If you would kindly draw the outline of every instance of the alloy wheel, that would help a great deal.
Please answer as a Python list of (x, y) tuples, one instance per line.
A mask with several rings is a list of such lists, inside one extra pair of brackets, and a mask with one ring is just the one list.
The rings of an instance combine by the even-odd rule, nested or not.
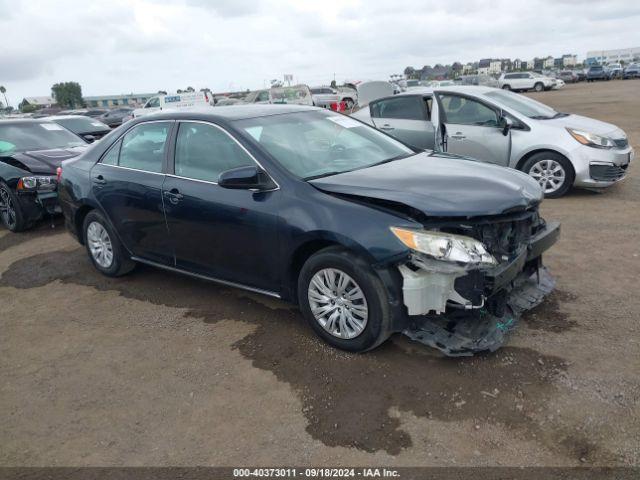
[(95, 221), (90, 223), (87, 229), (87, 242), (92, 256), (95, 262), (101, 267), (106, 269), (112, 265), (114, 257), (112, 242), (108, 233), (104, 226)]
[(15, 228), (17, 222), (17, 218), (14, 204), (10, 194), (5, 187), (0, 187), (0, 215), (3, 221), (8, 228), (11, 229)]
[(334, 268), (325, 268), (317, 272), (311, 279), (308, 289), (308, 299), (311, 310), (317, 322), (330, 334), (340, 339), (353, 339), (362, 333), (367, 325), (368, 317), (368, 308), (366, 299), (362, 290), (355, 280), (344, 272)]
[(529, 175), (535, 179), (541, 186), (545, 194), (556, 192), (565, 183), (566, 173), (564, 168), (560, 163), (555, 160), (549, 159), (543, 159), (534, 164), (529, 171)]

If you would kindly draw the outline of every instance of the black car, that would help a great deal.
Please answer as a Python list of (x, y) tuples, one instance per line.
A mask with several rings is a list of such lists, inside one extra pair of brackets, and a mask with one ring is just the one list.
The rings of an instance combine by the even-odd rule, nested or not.
[(524, 309), (537, 305), (554, 286), (542, 263), (542, 253), (558, 239), (559, 225), (546, 223), (537, 212), (543, 195), (538, 183), (522, 172), (460, 157), (415, 150), (357, 120), (323, 109), (300, 106), (255, 105), (222, 107), (206, 112), (161, 113), (135, 119), (76, 159), (62, 163), (60, 199), (68, 229), (84, 244), (95, 268), (107, 276), (120, 276), (130, 271), (137, 262), (296, 302), (315, 332), (333, 346), (352, 351), (371, 350), (397, 331), (454, 356), (498, 348)]
[(99, 120), (98, 119), (85, 116), (75, 115), (67, 115), (63, 116), (52, 116), (47, 118), (47, 119), (65, 127), (69, 130), (83, 138), (86, 142), (91, 143), (103, 137), (112, 131), (110, 127)]
[(598, 80), (611, 80), (608, 72), (603, 66), (595, 65), (589, 67), (587, 72), (586, 77), (587, 82), (592, 82)]
[(100, 121), (108, 125), (109, 127), (114, 128), (121, 125), (124, 119), (128, 117), (132, 114), (133, 109), (129, 108), (118, 108), (106, 112), (99, 117)]
[(86, 142), (65, 128), (55, 123), (44, 120), (0, 120), (0, 219), (7, 228), (14, 232), (25, 230), (46, 214), (60, 213), (60, 208), (57, 201), (57, 184), (56, 171), (63, 160), (77, 156), (86, 149)]

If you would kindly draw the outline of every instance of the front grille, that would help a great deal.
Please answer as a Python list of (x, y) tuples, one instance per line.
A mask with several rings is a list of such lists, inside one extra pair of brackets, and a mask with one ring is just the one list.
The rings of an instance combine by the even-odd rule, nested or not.
[(600, 181), (615, 181), (620, 179), (625, 176), (628, 165), (619, 166), (615, 165), (609, 165), (591, 164), (590, 167), (590, 176), (593, 180)]
[(620, 149), (624, 149), (628, 147), (628, 139), (626, 138), (622, 138), (618, 139), (613, 139), (614, 145), (615, 143), (616, 148)]

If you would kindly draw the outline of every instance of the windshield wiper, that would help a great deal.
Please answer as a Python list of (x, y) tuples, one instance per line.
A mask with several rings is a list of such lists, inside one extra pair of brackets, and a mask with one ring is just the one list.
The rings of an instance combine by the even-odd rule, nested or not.
[(383, 160), (377, 163), (375, 163), (363, 168), (367, 168), (375, 166), (380, 165), (405, 158), (406, 158), (415, 154), (416, 153), (411, 153), (407, 154), (401, 154), (391, 158)]
[(304, 181), (308, 181), (312, 180), (329, 176), (338, 175), (336, 174), (345, 173), (350, 171), (352, 170), (346, 170), (344, 171), (332, 171), (320, 174), (310, 176), (306, 177), (303, 178)]
[(408, 154), (403, 154), (380, 161), (380, 162), (369, 165), (359, 167), (347, 170), (337, 171), (332, 171), (320, 174), (310, 176), (302, 178), (304, 181), (308, 181), (329, 176), (338, 175), (336, 174), (346, 173), (354, 171), (368, 168), (387, 163), (409, 157), (415, 153), (410, 153)]

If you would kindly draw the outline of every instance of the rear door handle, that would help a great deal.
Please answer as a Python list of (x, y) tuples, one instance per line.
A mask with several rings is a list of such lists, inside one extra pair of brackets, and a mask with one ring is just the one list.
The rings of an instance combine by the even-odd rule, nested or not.
[(169, 191), (165, 191), (164, 194), (173, 205), (177, 204), (185, 197), (177, 189), (173, 189)]
[(97, 185), (105, 185), (107, 182), (105, 178), (100, 174), (94, 177), (93, 178), (93, 183)]
[(450, 134), (450, 138), (458, 140), (461, 140), (466, 138), (467, 137), (460, 132), (455, 133), (457, 134), (451, 135)]

